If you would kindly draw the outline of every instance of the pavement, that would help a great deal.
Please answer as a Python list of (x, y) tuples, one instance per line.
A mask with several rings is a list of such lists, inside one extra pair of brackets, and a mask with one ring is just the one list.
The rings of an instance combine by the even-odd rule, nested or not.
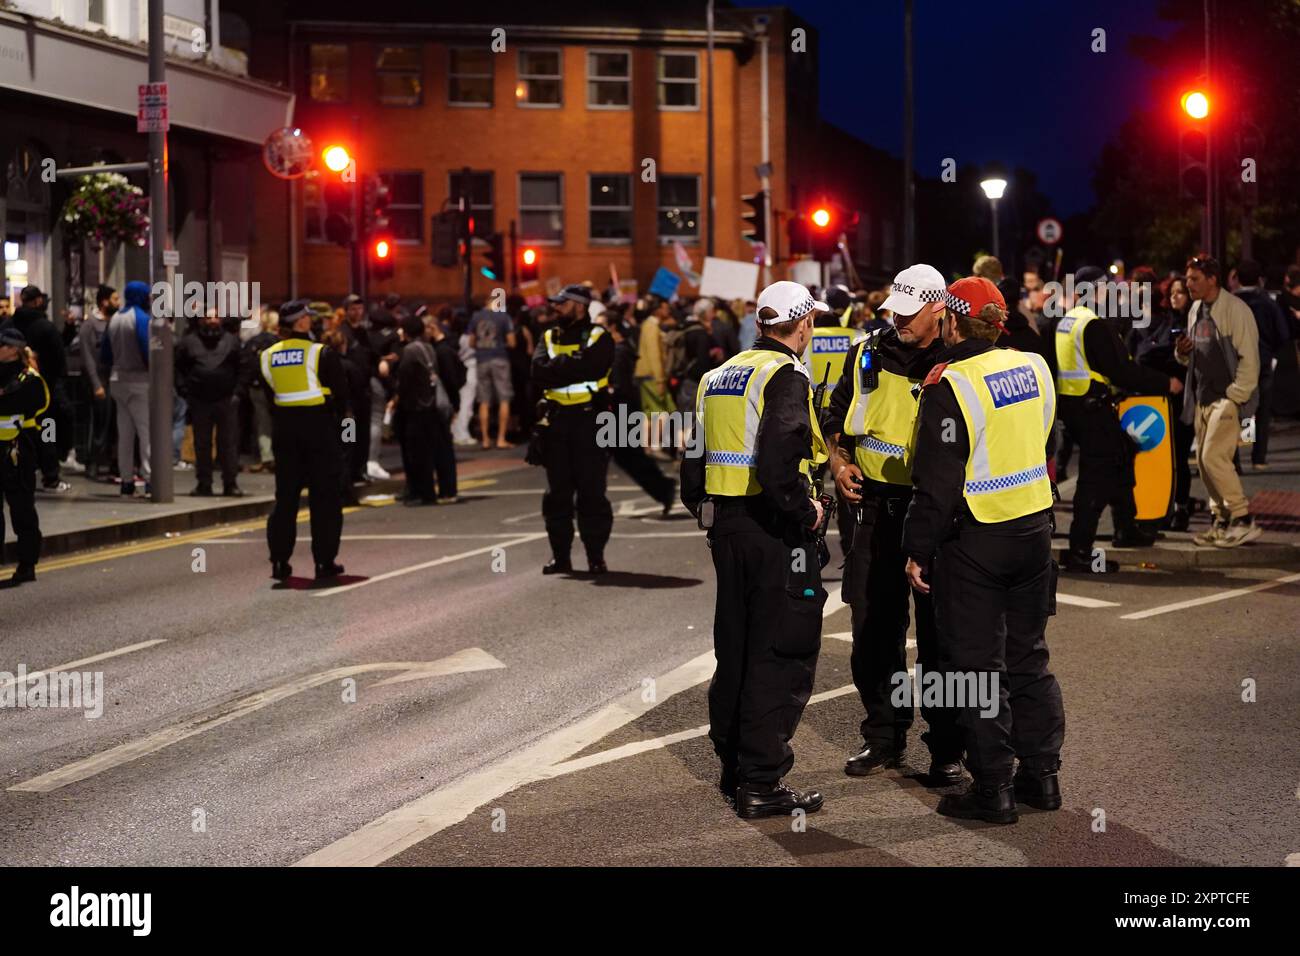
[[(384, 497), (347, 512), (341, 556), (347, 575), (328, 588), (299, 575), (281, 586), (268, 578), (262, 520), (249, 520), (50, 559), (34, 584), (5, 592), (0, 671), (97, 672), (103, 706), (0, 707), (0, 834), (6, 864), (318, 865), (567, 864), (727, 865), (1130, 864), (1300, 864), (1300, 819), (1293, 745), (1300, 733), (1300, 660), (1294, 641), (1300, 562), (1272, 567), (1128, 569), (1107, 578), (1064, 579), (1048, 638), (1067, 711), (1062, 812), (1027, 812), (1014, 828), (956, 823), (932, 812), (940, 796), (915, 777), (926, 765), (915, 727), (907, 770), (859, 780), (842, 775), (862, 714), (848, 674), (848, 615), (832, 582), (814, 698), (796, 735), (793, 783), (822, 789), (828, 804), (797, 827), (788, 819), (740, 822), (713, 789), (716, 767), (702, 729), (712, 660), (713, 570), (704, 538), (681, 509), (668, 516), (612, 468), (611, 493), (616, 515), (607, 577), (541, 575), (548, 549), (539, 513), (543, 476), (534, 468), (466, 477), (460, 504), (405, 508)], [(311, 569), (304, 514), (295, 564)], [(0, 702), (15, 683), (0, 672)]]

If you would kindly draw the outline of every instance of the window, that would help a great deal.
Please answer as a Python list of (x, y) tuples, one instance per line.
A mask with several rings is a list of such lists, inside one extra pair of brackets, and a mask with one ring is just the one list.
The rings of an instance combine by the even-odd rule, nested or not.
[(380, 47), (376, 60), (376, 78), (378, 99), (381, 104), (400, 106), (420, 105), (422, 97), (422, 77), (421, 48), (417, 46), (386, 46)]
[(451, 48), (449, 52), (449, 103), (453, 105), (490, 107), (493, 103), (493, 54), (486, 48)]
[(679, 239), (686, 241), (696, 241), (699, 235), (699, 177), (694, 175), (660, 175), (658, 187), (658, 234), (661, 240)]
[(342, 44), (310, 44), (308, 50), (309, 74), (309, 95), (312, 100), (320, 102), (338, 102), (347, 100), (349, 95), (348, 72), (348, 47)]
[(516, 87), (516, 100), (519, 105), (541, 107), (559, 107), (562, 102), (561, 52), (557, 49), (521, 49), (519, 53), (518, 80)]
[(93, 26), (98, 26), (103, 27), (105, 24), (105, 0), (88, 0), (87, 15), (87, 24)]
[(623, 174), (591, 174), (589, 178), (589, 236), (591, 241), (599, 243), (630, 242), (632, 237), (631, 175)]
[(562, 174), (556, 173), (530, 174), (525, 172), (519, 176), (519, 189), (520, 235), (523, 240), (563, 243), (563, 199)]
[(303, 183), (304, 241), (312, 243), (322, 243), (326, 241), (324, 226), (326, 214), (322, 188), (319, 179), (305, 179)]
[(389, 232), (397, 242), (422, 242), (423, 202), (423, 174), (418, 171), (384, 171), (379, 174), (381, 181), (389, 187), (389, 201), (386, 213), (389, 223)]
[(453, 207), (463, 191), (467, 191), (470, 199), (470, 209), (475, 225), (475, 236), (486, 237), (494, 231), (493, 173), (472, 171), (466, 175), (459, 171), (450, 174), (448, 194)]
[(697, 110), (699, 106), (699, 59), (696, 53), (662, 53), (658, 54), (658, 104), (661, 110)]
[(589, 108), (604, 109), (625, 109), (630, 107), (631, 87), (631, 66), (630, 53), (625, 51), (593, 51), (587, 52), (587, 104)]

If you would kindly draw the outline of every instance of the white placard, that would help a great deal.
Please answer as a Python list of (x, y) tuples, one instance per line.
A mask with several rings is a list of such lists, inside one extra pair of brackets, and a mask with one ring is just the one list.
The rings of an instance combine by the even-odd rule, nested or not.
[(751, 301), (756, 298), (759, 267), (756, 263), (712, 257), (706, 257), (699, 289), (700, 295), (716, 297), (728, 301), (736, 299)]

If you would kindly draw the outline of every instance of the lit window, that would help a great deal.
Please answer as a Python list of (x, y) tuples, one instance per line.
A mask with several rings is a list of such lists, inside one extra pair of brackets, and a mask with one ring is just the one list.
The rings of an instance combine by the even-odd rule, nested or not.
[(310, 44), (308, 50), (309, 76), (309, 95), (312, 100), (320, 102), (338, 102), (347, 100), (349, 95), (348, 72), (348, 47), (342, 44)]
[(416, 46), (389, 46), (380, 48), (376, 60), (376, 72), (377, 94), (379, 102), (385, 105), (407, 106), (420, 104), (422, 95), (422, 76), (421, 49)]

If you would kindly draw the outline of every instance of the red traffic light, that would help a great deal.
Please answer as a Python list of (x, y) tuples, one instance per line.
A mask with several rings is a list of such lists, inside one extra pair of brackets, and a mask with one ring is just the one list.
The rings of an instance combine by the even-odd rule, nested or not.
[(832, 219), (832, 215), (829, 209), (825, 207), (818, 207), (811, 213), (810, 218), (813, 224), (819, 229), (826, 229), (830, 224)]
[(325, 148), (322, 153), (323, 160), (327, 168), (336, 173), (341, 173), (349, 167), (352, 161), (349, 151), (343, 145), (333, 144)]
[(388, 259), (391, 253), (391, 247), (389, 241), (385, 239), (378, 239), (374, 245), (375, 257), (381, 260)]
[(1192, 119), (1201, 120), (1206, 118), (1210, 110), (1210, 101), (1208, 95), (1203, 90), (1190, 90), (1183, 93), (1180, 102), (1182, 110)]
[(530, 248), (526, 248), (523, 250), (522, 259), (524, 264), (530, 266), (534, 265), (537, 259), (537, 253), (535, 249)]

